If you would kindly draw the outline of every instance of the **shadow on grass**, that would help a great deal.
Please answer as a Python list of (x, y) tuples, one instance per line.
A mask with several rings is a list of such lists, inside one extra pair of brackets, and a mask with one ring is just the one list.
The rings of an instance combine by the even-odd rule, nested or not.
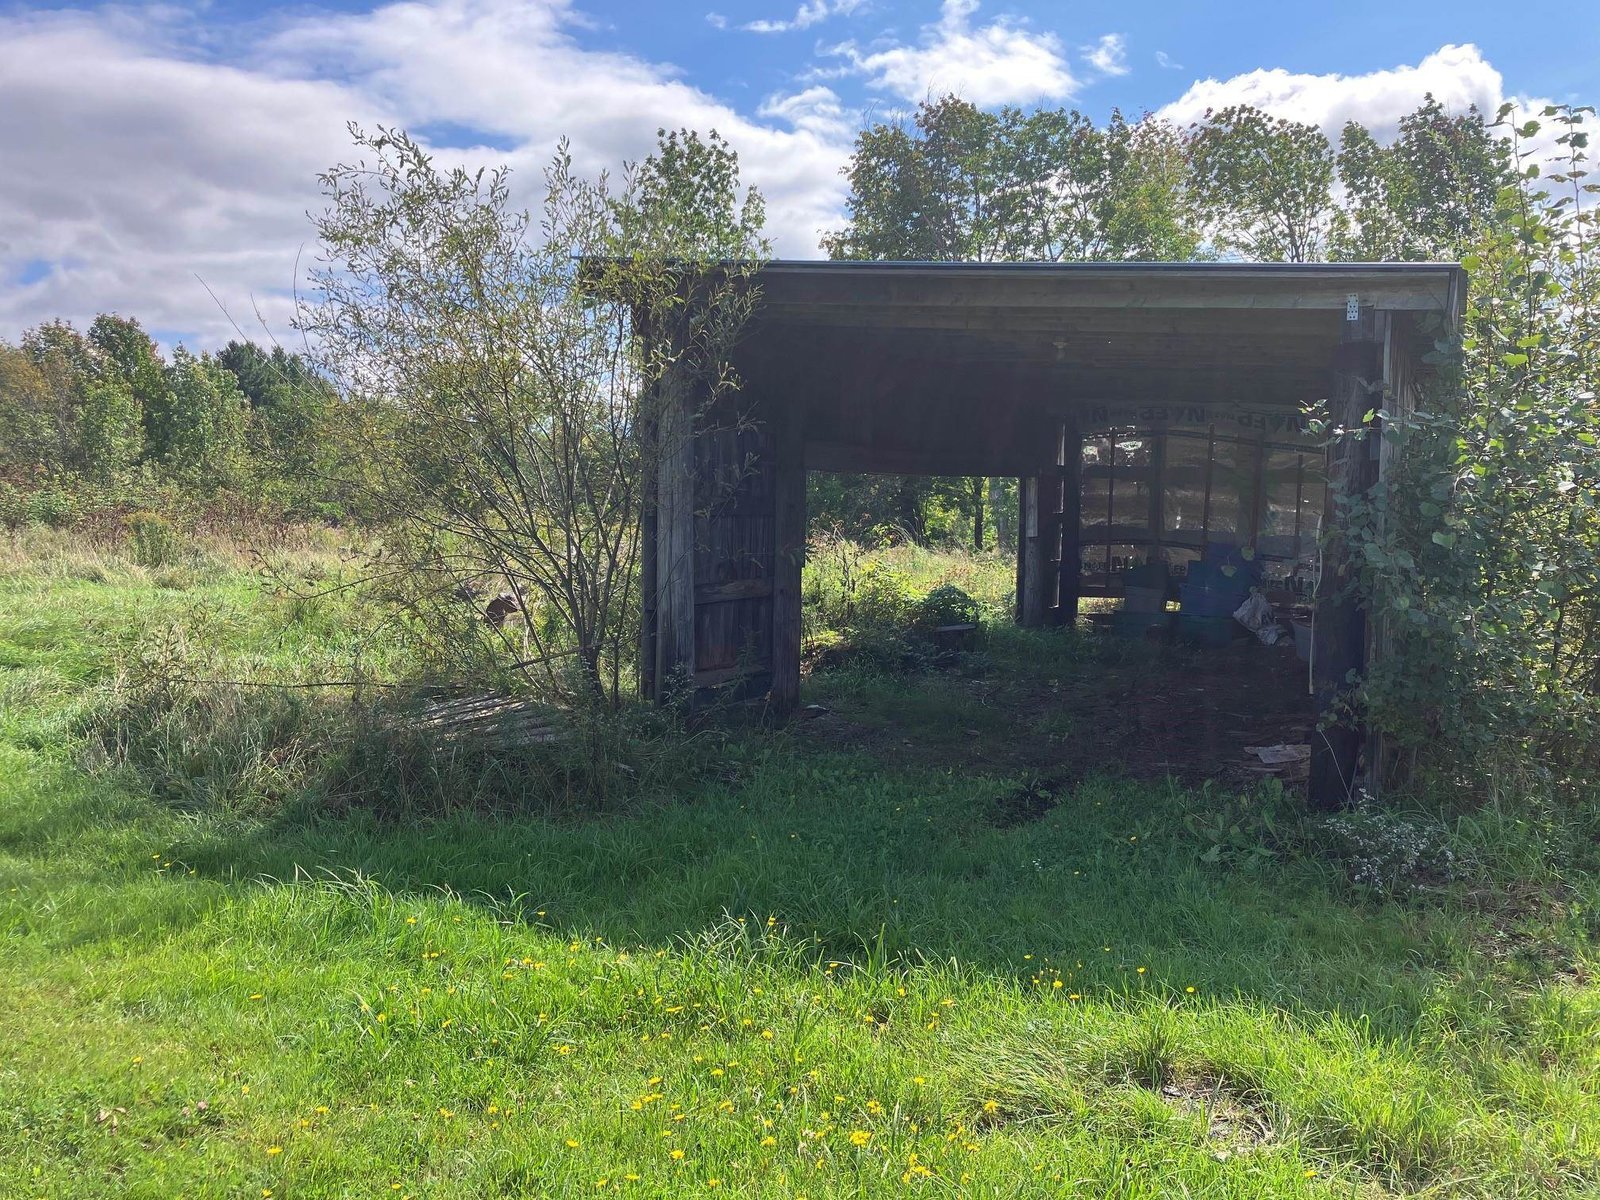
[(606, 815), (556, 822), (463, 815), (407, 824), (378, 821), (363, 813), (282, 815), (266, 824), (198, 826), (167, 848), (174, 862), (232, 887), (256, 880), (360, 874), (403, 896), (447, 893), (575, 940), (603, 939), (612, 946), (658, 948), (683, 943), (735, 915), (761, 925), (769, 916), (814, 945), (817, 962), (958, 962), (979, 973), (1026, 981), (1045, 963), (1066, 970), (1082, 992), (1124, 991), (1133, 983), (1251, 998), (1294, 1012), (1364, 1014), (1381, 1034), (1402, 1035), (1452, 987), (1470, 956), (1467, 917), (1446, 910), (1355, 902), (1333, 868), (1300, 859), (1248, 868), (1204, 863), (1182, 817), (1207, 798), (1180, 788), (1101, 778), (1063, 790), (1040, 819), (1001, 828), (995, 802), (1015, 789), (1015, 780), (922, 770), (883, 771), (866, 755), (795, 752), (778, 745), (737, 779)]
[[(1002, 979), (1030, 980), (1044, 963), (1066, 971), (1084, 994), (1146, 986), (1252, 999), (1293, 1012), (1361, 1014), (1381, 1034), (1404, 1035), (1425, 1013), (1471, 991), (1463, 981), (1496, 970), (1473, 949), (1487, 918), (1459, 907), (1366, 903), (1352, 897), (1339, 870), (1308, 855), (1207, 863), (1186, 818), (1224, 805), (1227, 790), (1192, 789), (1173, 782), (1073, 773), (1024, 821), (1011, 820), (1005, 801), (1031, 780), (1016, 762), (962, 765), (929, 753), (890, 763), (879, 747), (819, 746), (796, 734), (751, 734), (705, 741), (709, 761), (675, 790), (629, 801), (608, 812), (558, 820), (461, 813), (429, 820), (383, 820), (358, 807), (333, 812), (307, 797), (259, 820), (199, 812), (169, 819), (156, 852), (195, 879), (238, 890), (263, 880), (363, 876), (402, 896), (446, 893), (570, 938), (657, 949), (691, 940), (733, 916), (778, 923), (813, 945), (817, 961), (950, 962)], [(57, 779), (50, 787), (74, 797), (0, 833), (0, 844), (24, 853), (74, 840), (132, 842), (153, 800), (125, 773)], [(1168, 658), (1147, 648), (1005, 632), (992, 653), (1024, 686), (1119, 668), (1145, 672)], [(913, 716), (930, 706), (948, 718), (948, 680), (900, 681), (868, 680), (875, 701), (899, 685)], [(1145, 750), (1134, 733), (1107, 752), (1137, 756)], [(932, 743), (950, 737), (944, 720), (923, 731)]]

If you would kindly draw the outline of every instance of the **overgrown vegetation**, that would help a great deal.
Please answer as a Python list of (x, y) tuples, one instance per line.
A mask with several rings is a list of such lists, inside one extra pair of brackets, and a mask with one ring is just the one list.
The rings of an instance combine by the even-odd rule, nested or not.
[[(507, 175), (437, 171), (419, 146), (400, 132), (356, 136), (372, 160), (335, 169), (323, 178), (330, 208), (318, 223), (326, 261), (316, 277), (322, 296), (304, 317), (330, 373), (340, 380), (353, 489), (384, 545), (374, 564), (379, 598), (399, 611), (433, 658), (457, 672), (529, 677), (549, 695), (616, 703), (631, 682), (638, 611), (638, 525), (658, 458), (678, 453), (698, 410), (710, 411), (734, 387), (726, 355), (755, 299), (750, 277), (761, 252), (762, 198), (739, 188), (737, 159), (719, 138), (662, 133), (658, 151), (613, 187), (576, 178), (564, 146), (546, 173), (546, 198), (537, 223), (511, 205)], [(505, 590), (502, 618), (488, 623), (463, 597), (491, 596)], [(643, 311), (658, 327), (636, 338), (632, 318)]]
[[(0, 1007), (0, 1153), (23, 1194), (439, 1195), (481, 1192), (782, 1195), (1059, 1194), (1067, 1185), (1109, 1195), (1321, 1196), (1380, 1190), (1488, 1197), (1579, 1194), (1600, 1184), (1592, 833), (1571, 809), (1385, 814), (1386, 831), (1409, 821), (1464, 865), (1454, 876), (1418, 871), (1380, 893), (1363, 885), (1356, 858), (1404, 867), (1406, 839), (1350, 832), (1348, 859), (1281, 793), (1240, 808), (1230, 792), (1097, 777), (1046, 785), (999, 767), (954, 770), (790, 735), (727, 730), (654, 767), (648, 731), (630, 731), (616, 759), (641, 777), (609, 795), (562, 803), (562, 747), (444, 756), (368, 722), (409, 702), (373, 685), (405, 677), (404, 655), (341, 594), (312, 603), (278, 591), (229, 543), (192, 541), (185, 579), (137, 564), (128, 547), (36, 531), (8, 537), (0, 557)], [(997, 676), (1048, 678), (1094, 647), (1000, 625)], [(334, 578), (351, 567), (338, 541), (321, 533), (286, 538), (274, 574)], [(895, 550), (909, 581), (955, 575), (980, 599), (1000, 593), (1001, 571)], [(361, 671), (363, 689), (223, 688), (216, 680), (298, 683)], [(869, 677), (861, 664), (808, 685), (836, 705)], [(935, 745), (949, 736), (932, 711), (900, 728)], [(1214, 813), (1240, 848), (1218, 856), (1204, 816)], [(1050, 797), (1003, 821), (1011, 795)], [(929, 686), (962, 686), (960, 668), (929, 675)]]
[(1594, 500), (1600, 480), (1600, 410), (1596, 406), (1597, 277), (1593, 267), (1596, 185), (1589, 177), (1584, 109), (1556, 106), (1513, 127), (1509, 109), (1500, 113), (1501, 128), (1520, 145), (1553, 127), (1565, 163), (1548, 173), (1528, 150), (1517, 150), (1518, 179), (1498, 189), (1493, 215), (1464, 261), (1473, 279), (1462, 342), (1441, 330), (1435, 354), (1443, 376), (1418, 413), (1406, 420), (1385, 412), (1390, 436), (1402, 450), (1390, 480), (1347, 513), (1362, 572), (1356, 583), (1391, 642), (1391, 653), (1366, 682), (1362, 698), (1402, 766), (1416, 767), (1418, 784), (1523, 795), (1531, 788), (1553, 788), (1567, 797), (1590, 786), (1599, 759), (1600, 531)]

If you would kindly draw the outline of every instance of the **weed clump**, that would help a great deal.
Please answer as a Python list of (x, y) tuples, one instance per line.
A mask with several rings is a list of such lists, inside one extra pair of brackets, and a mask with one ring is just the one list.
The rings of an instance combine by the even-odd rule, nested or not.
[(137, 512), (129, 516), (125, 522), (128, 538), (130, 556), (139, 566), (151, 569), (173, 567), (180, 561), (183, 553), (183, 541), (175, 525), (166, 517), (154, 512)]
[(1342, 864), (1353, 884), (1378, 896), (1395, 897), (1408, 895), (1455, 880), (1463, 875), (1467, 866), (1448, 842), (1445, 827), (1437, 821), (1380, 809), (1364, 798), (1355, 808), (1320, 819), (1307, 827), (1316, 845), (1329, 857)]

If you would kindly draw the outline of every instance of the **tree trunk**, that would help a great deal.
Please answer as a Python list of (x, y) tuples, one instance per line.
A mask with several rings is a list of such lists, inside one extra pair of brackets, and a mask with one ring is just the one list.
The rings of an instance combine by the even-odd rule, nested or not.
[(975, 552), (982, 552), (984, 548), (984, 530), (985, 510), (984, 506), (985, 482), (982, 477), (975, 477), (970, 482), (973, 513), (973, 548)]
[(988, 509), (992, 513), (995, 526), (995, 548), (1003, 553), (1009, 553), (1015, 550), (1012, 515), (1005, 501), (1003, 479), (996, 477), (990, 477), (987, 482), (988, 500)]

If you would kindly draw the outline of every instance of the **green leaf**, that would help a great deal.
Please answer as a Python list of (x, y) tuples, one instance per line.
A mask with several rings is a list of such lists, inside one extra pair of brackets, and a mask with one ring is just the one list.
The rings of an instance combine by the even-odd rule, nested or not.
[(1432, 535), (1432, 539), (1433, 543), (1448, 549), (1454, 547), (1456, 542), (1456, 534), (1453, 532), (1435, 531)]

